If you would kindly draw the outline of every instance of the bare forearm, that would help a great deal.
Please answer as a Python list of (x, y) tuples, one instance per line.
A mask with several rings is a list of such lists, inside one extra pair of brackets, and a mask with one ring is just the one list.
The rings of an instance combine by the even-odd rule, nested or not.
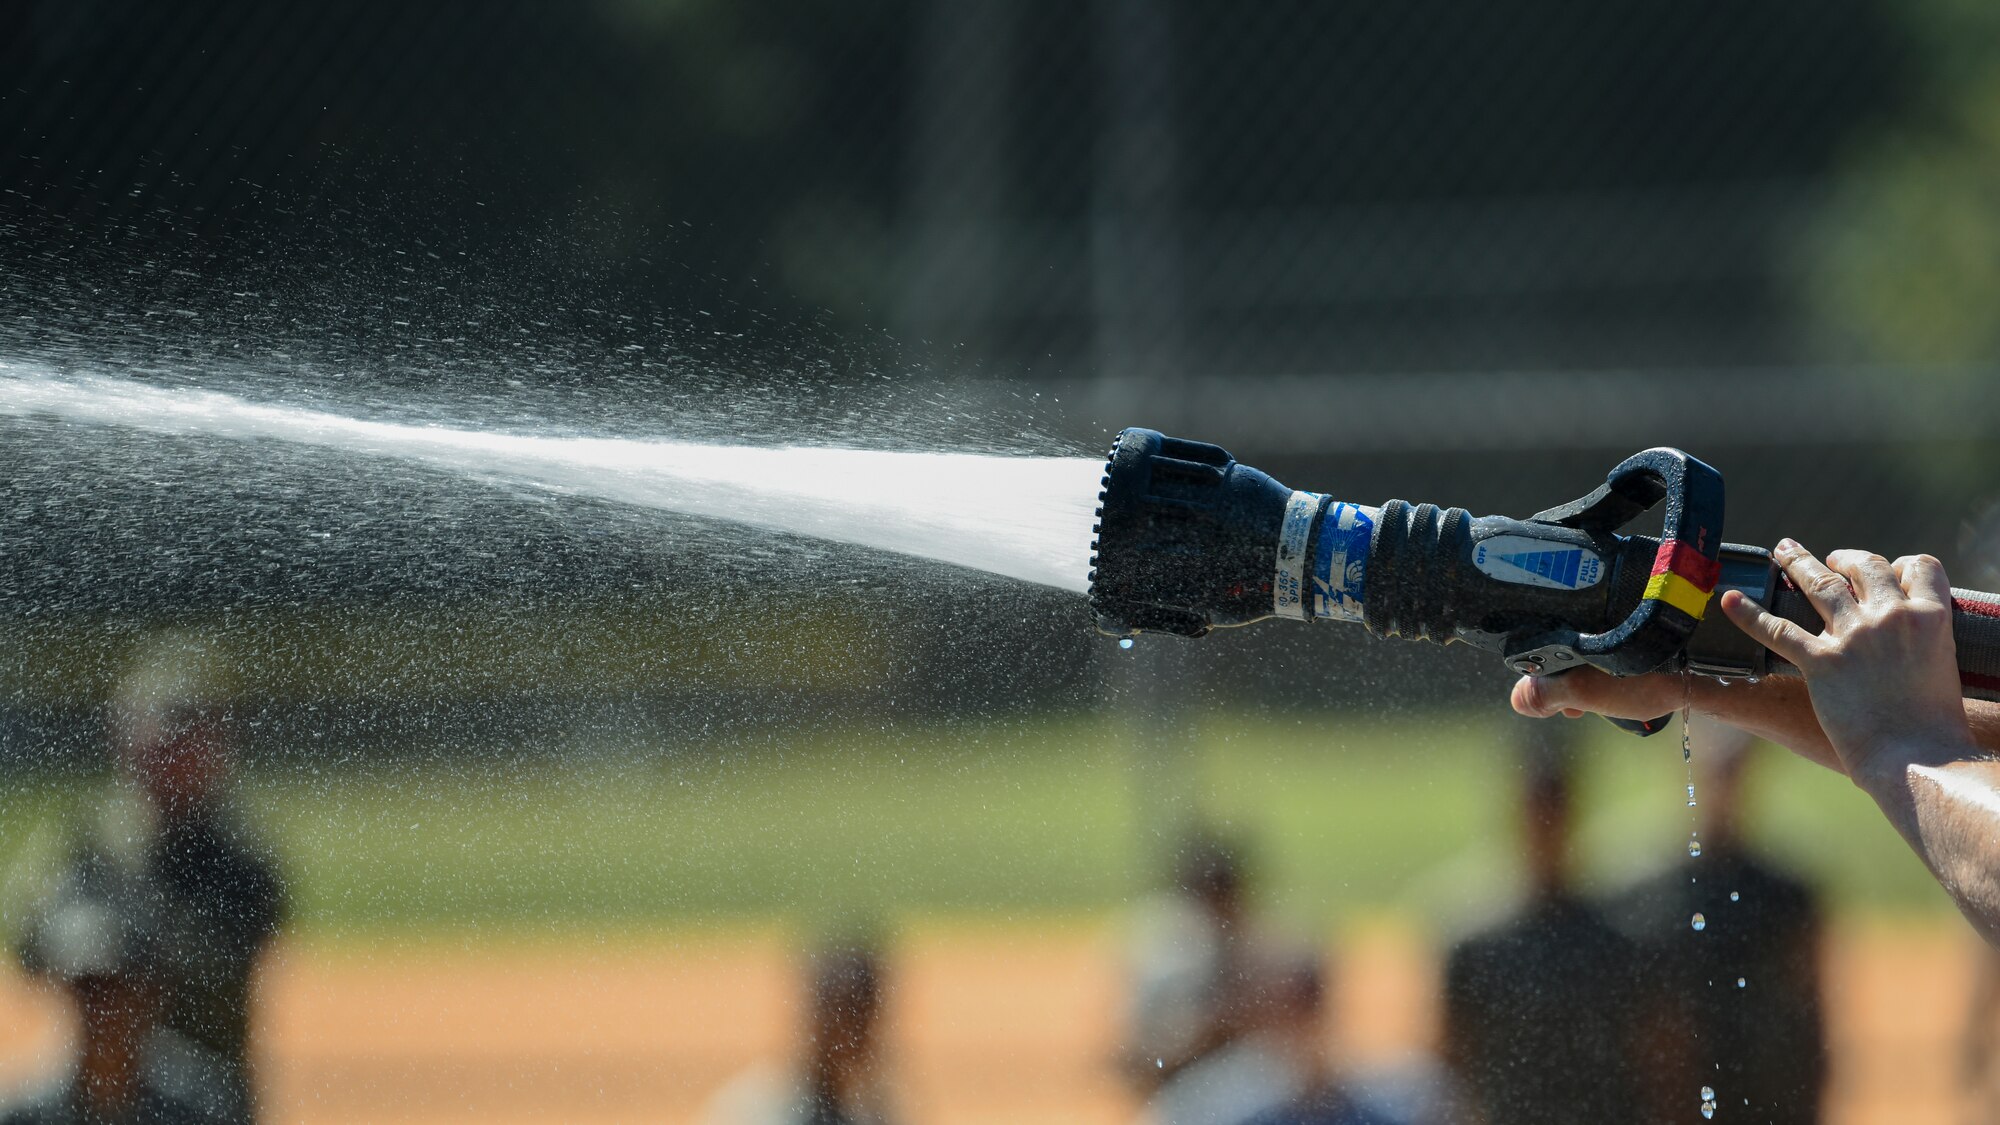
[[(1804, 679), (1790, 676), (1769, 678), (1755, 682), (1700, 679), (1689, 697), (1696, 711), (1790, 749), (1811, 760), (1843, 773), (1848, 772), (1829, 742), (1814, 711)], [(2000, 703), (1965, 700), (1965, 712), (1975, 743), (1988, 754), (2000, 755)]]
[(1810, 760), (1840, 772), (1845, 772), (1814, 712), (1804, 679), (1793, 677), (1771, 677), (1753, 683), (1740, 680), (1726, 681), (1698, 678), (1690, 697), (1691, 706), (1700, 713), (1789, 749)]
[(1986, 753), (2000, 755), (2000, 703), (1975, 700), (1966, 700), (1965, 704), (1966, 714), (1975, 741)]
[(1972, 923), (1989, 942), (2000, 946), (2000, 764), (1983, 748), (1919, 747), (1881, 752), (1854, 779), (1871, 796)]

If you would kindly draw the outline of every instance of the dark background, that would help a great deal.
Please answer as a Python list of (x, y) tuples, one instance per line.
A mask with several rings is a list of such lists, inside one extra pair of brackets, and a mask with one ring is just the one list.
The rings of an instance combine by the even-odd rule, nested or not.
[(337, 236), (355, 259), (426, 236), (518, 261), (522, 244), (548, 239), (606, 281), (668, 308), (706, 294), (927, 341), (995, 374), (1087, 377), (1098, 372), (1103, 305), (1135, 317), (1165, 304), (1185, 341), (1174, 375), (1784, 364), (1801, 359), (1789, 237), (1866, 139), (1935, 85), (1896, 6), (1859, 3), (1686, 4), (1265, 4), (856, 3), (314, 4), (91, 2), (6, 4), (5, 180), (19, 225), (15, 276), (63, 282), (76, 249), (113, 238), (129, 261), (184, 251), (215, 274), (251, 267), (278, 245)]

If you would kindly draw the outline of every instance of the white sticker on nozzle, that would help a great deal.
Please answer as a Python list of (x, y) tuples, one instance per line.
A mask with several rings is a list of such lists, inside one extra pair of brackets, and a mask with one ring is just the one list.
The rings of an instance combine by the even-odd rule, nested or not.
[(1287, 504), (1276, 549), (1274, 583), (1274, 612), (1278, 617), (1305, 620), (1305, 571), (1308, 542), (1323, 496), (1313, 493), (1294, 490)]
[(1595, 585), (1603, 576), (1602, 561), (1596, 553), (1581, 547), (1524, 536), (1498, 535), (1478, 542), (1473, 548), (1472, 561), (1478, 570), (1499, 581), (1547, 588), (1575, 590)]

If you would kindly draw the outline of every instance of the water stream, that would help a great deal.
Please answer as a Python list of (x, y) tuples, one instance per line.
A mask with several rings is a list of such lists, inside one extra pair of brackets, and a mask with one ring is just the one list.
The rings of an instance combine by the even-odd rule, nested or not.
[(1022, 581), (1081, 592), (1087, 588), (1093, 518), (1102, 465), (1100, 459), (794, 446), (761, 446), (569, 436), (383, 421), (185, 387), (164, 387), (122, 377), (67, 374), (0, 360), (0, 416), (42, 416), (77, 425), (113, 427), (243, 442), (275, 441), (422, 464), (439, 471), (842, 542), (986, 571)]

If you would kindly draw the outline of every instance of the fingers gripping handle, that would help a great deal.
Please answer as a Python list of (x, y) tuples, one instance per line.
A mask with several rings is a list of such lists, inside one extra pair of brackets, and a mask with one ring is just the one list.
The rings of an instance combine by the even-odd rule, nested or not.
[[(1661, 732), (1670, 726), (1674, 717), (1674, 712), (1645, 720), (1605, 715), (1601, 717), (1619, 729), (1641, 737), (1647, 737)], [(1548, 676), (1569, 675), (1574, 669), (1544, 674)]]
[[(2000, 702), (2000, 595), (1953, 588), (1953, 633), (1963, 694), (1968, 698)], [(1773, 582), (1774, 588), (1766, 604), (1770, 612), (1817, 634), (1823, 627), (1822, 620), (1803, 592), (1781, 579)], [(1774, 654), (1766, 654), (1769, 671), (1778, 673), (1796, 672)], [(1690, 656), (1694, 659), (1697, 646), (1690, 646)]]
[[(1969, 698), (2000, 702), (2000, 594), (1953, 589), (1953, 630), (1963, 695)], [(1762, 548), (1731, 544), (1723, 547), (1718, 590), (1737, 589), (1778, 616), (1817, 634), (1824, 624), (1804, 593), (1788, 582)], [(1718, 613), (1706, 615), (1686, 648), (1689, 672), (1735, 678), (1797, 673), (1796, 669), (1735, 628), (1727, 618)], [(1657, 733), (1671, 724), (1672, 714), (1648, 721), (1611, 719), (1620, 728), (1642, 736)]]

